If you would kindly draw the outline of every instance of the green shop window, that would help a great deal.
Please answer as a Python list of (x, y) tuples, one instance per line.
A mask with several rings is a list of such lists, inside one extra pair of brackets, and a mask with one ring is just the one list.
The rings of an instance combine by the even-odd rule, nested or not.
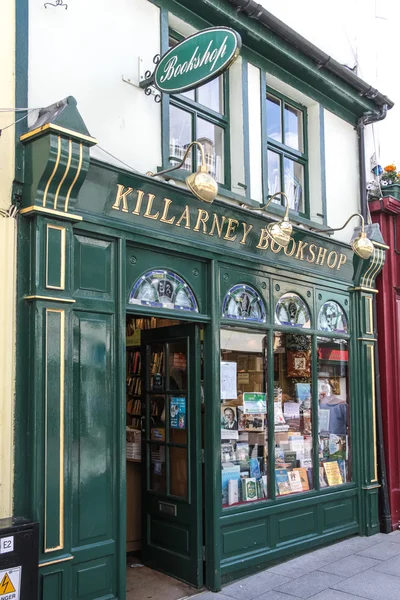
[[(307, 115), (306, 108), (287, 98), (276, 91), (267, 89), (266, 98), (266, 124), (267, 156), (266, 160), (268, 188), (268, 195), (272, 195), (278, 192), (285, 192), (288, 197), (290, 208), (299, 213), (309, 217), (308, 198), (308, 160), (307, 137)], [(276, 200), (278, 204), (282, 200)]]
[(221, 333), (221, 460), (222, 504), (224, 508), (291, 495), (309, 493), (351, 482), (350, 421), (348, 367), (348, 336), (346, 315), (341, 306), (332, 300), (327, 302), (320, 308), (315, 329), (307, 303), (296, 293), (284, 293), (276, 304), (273, 317), (274, 324), (269, 325), (263, 297), (253, 288), (245, 284), (232, 286), (224, 298), (222, 316), (224, 323)]
[[(168, 110), (169, 132), (169, 142), (168, 157), (164, 157), (165, 168), (175, 165), (181, 162), (188, 146), (192, 141), (197, 140), (204, 146), (206, 163), (211, 173), (221, 186), (230, 187), (228, 164), (229, 148), (229, 132), (227, 77), (226, 73), (219, 77), (193, 90), (170, 96)], [(200, 160), (200, 153), (198, 148), (193, 148), (182, 167), (183, 170), (192, 172), (196, 170)], [(183, 36), (174, 31), (170, 30), (169, 37), (169, 47), (172, 47), (182, 40)]]

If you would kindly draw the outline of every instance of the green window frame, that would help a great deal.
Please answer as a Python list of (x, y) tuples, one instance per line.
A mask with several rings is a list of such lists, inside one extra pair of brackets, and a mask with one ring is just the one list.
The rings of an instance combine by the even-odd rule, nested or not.
[[(230, 166), (229, 106), (229, 88), (228, 71), (220, 76), (222, 83), (222, 111), (219, 112), (210, 108), (199, 102), (200, 90), (206, 86), (202, 86), (191, 91), (181, 94), (163, 95), (163, 143), (162, 147), (163, 153), (163, 170), (170, 167), (182, 160), (185, 146), (191, 141), (198, 140), (202, 141), (201, 124), (205, 127), (210, 125), (215, 127), (215, 140), (219, 131), (220, 137), (219, 142), (222, 147), (221, 155), (222, 161), (222, 166), (218, 167), (216, 159), (213, 163), (213, 153), (208, 151), (207, 143), (202, 142), (205, 148), (206, 160), (211, 172), (216, 179), (220, 187), (229, 190), (231, 185)], [(186, 127), (190, 129), (191, 135), (182, 148), (178, 147), (178, 152), (173, 153), (174, 146), (171, 142), (171, 113), (173, 109), (181, 111), (187, 120)], [(191, 151), (185, 164), (185, 168), (178, 169), (173, 175), (179, 179), (186, 179), (188, 171), (195, 172), (200, 164), (200, 152), (195, 146)], [(183, 35), (169, 28), (168, 33), (168, 47), (172, 39), (177, 43), (184, 39)]]
[[(265, 94), (265, 110), (264, 143), (265, 150), (264, 167), (266, 172), (265, 183), (268, 197), (279, 191), (285, 192), (288, 196), (291, 210), (308, 219), (310, 214), (309, 203), (308, 151), (307, 120), (307, 108), (272, 88), (266, 85)], [(297, 134), (293, 136), (291, 114), (297, 123)], [(284, 206), (284, 200), (280, 195), (274, 202)], [(286, 143), (290, 134), (297, 143)], [(274, 116), (274, 103), (277, 108)]]

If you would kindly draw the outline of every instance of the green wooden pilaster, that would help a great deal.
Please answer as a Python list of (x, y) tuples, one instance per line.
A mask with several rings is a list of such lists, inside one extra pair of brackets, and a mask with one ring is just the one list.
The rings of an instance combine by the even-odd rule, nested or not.
[(15, 491), (15, 504), (40, 523), (39, 560), (40, 598), (44, 600), (67, 600), (73, 596), (70, 573), (73, 566), (71, 497), (72, 491), (71, 469), (72, 419), (72, 322), (75, 301), (73, 297), (73, 254), (74, 240), (73, 225), (83, 219), (75, 213), (76, 197), (89, 169), (89, 148), (96, 142), (89, 135), (77, 110), (75, 101), (69, 98), (53, 120), (21, 136), (25, 152), (26, 182), (20, 214), (19, 256), (22, 264), (29, 265), (30, 277), (19, 278), (19, 339), (24, 341), (24, 347), (19, 349), (18, 378), (25, 380), (17, 393), (17, 414), (21, 414), (28, 431), (26, 447), (16, 444), (16, 463), (19, 467), (19, 481)]
[(376, 367), (375, 363), (376, 329), (373, 306), (374, 297), (377, 292), (375, 288), (375, 279), (385, 263), (385, 245), (374, 242), (374, 253), (368, 261), (355, 257), (355, 270), (357, 277), (357, 285), (352, 289), (353, 297), (355, 332), (354, 349), (356, 356), (353, 389), (357, 389), (358, 405), (356, 416), (353, 410), (353, 416), (358, 419), (359, 443), (358, 448), (353, 446), (353, 457), (358, 450), (360, 455), (358, 463), (360, 474), (361, 529), (363, 535), (373, 535), (379, 531), (379, 512), (378, 501), (380, 484), (378, 476), (377, 414), (376, 399)]

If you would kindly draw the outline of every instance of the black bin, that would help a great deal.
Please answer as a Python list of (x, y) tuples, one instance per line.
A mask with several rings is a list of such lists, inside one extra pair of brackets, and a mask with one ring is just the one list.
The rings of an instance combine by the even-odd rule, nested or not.
[(37, 600), (38, 596), (38, 523), (21, 518), (0, 519), (0, 599), (5, 600)]

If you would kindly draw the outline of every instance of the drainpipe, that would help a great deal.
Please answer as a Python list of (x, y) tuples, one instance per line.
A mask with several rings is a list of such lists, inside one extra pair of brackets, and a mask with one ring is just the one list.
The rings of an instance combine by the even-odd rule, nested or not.
[(382, 120), (387, 116), (388, 104), (384, 104), (375, 112), (370, 112), (366, 113), (359, 119), (357, 124), (358, 144), (360, 176), (360, 203), (361, 213), (367, 223), (370, 222), (368, 210), (367, 198), (366, 181), (365, 152), (365, 139), (364, 130), (365, 126)]
[[(378, 343), (374, 343), (374, 349), (375, 371), (376, 376), (375, 381), (376, 414), (377, 420), (376, 426), (377, 442), (377, 448), (379, 460), (379, 476), (381, 484), (380, 493), (380, 497), (382, 513), (381, 525), (384, 533), (388, 533), (392, 532), (391, 517), (384, 446), (383, 426), (381, 404), (379, 358)], [(365, 139), (364, 130), (365, 126), (384, 119), (386, 116), (388, 108), (387, 103), (380, 107), (379, 112), (367, 113), (358, 120), (357, 127), (359, 151), (360, 173), (360, 203), (361, 213), (368, 223), (370, 220), (367, 200), (366, 179), (365, 154)], [(376, 295), (373, 300), (374, 322), (377, 323)]]

